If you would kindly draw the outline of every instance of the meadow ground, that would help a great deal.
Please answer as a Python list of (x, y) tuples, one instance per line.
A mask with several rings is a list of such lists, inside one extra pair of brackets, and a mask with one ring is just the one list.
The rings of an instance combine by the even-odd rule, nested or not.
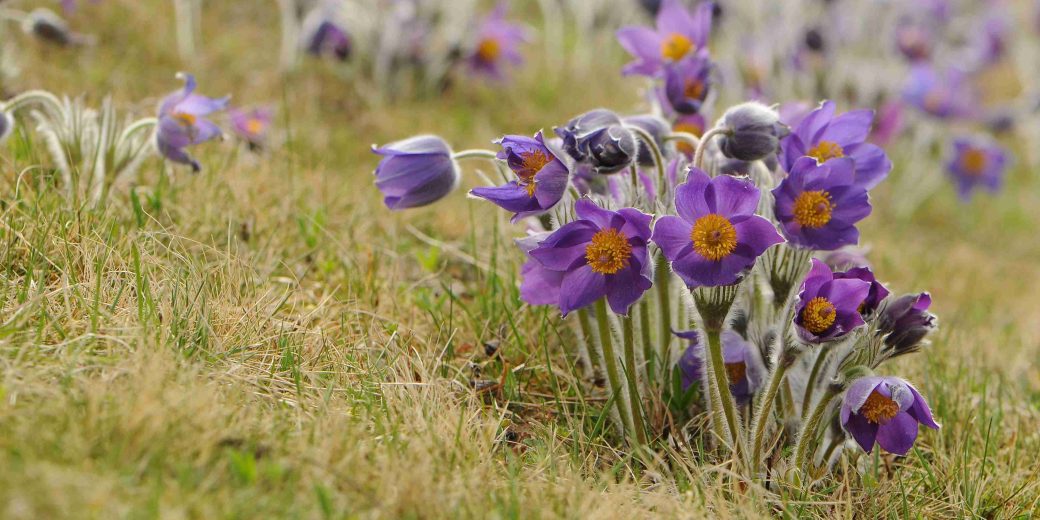
[[(532, 133), (602, 104), (627, 112), (639, 109), (636, 81), (618, 79), (619, 50), (606, 43), (594, 62), (553, 69), (538, 57), (511, 82), (497, 87), (460, 81), (442, 95), (372, 104), (327, 67), (315, 62), (284, 78), (274, 71), (276, 12), (258, 12), (251, 2), (213, 2), (204, 29), (204, 53), (188, 65), (176, 58), (167, 2), (104, 2), (93, 7), (99, 47), (66, 51), (25, 42), (19, 86), (99, 99), (110, 92), (123, 108), (147, 115), (161, 95), (178, 88), (172, 73), (190, 69), (208, 94), (232, 92), (239, 103), (277, 102), (280, 145), (256, 158), (230, 142), (198, 147), (205, 171), (161, 180), (159, 161), (146, 162), (137, 205), (123, 192), (101, 210), (70, 207), (44, 172), (21, 172), (43, 159), (16, 136), (2, 153), (0, 188), (0, 516), (7, 518), (215, 517), (390, 518), (467, 517), (759, 517), (1027, 517), (1040, 512), (1040, 319), (1040, 180), (1021, 158), (1003, 193), (962, 205), (947, 186), (914, 211), (897, 211), (902, 191), (885, 184), (874, 195), (874, 213), (862, 228), (878, 273), (899, 291), (931, 290), (942, 326), (926, 354), (901, 361), (899, 370), (928, 396), (943, 429), (924, 432), (907, 459), (876, 458), (863, 476), (850, 471), (813, 489), (784, 488), (780, 494), (726, 487), (722, 469), (706, 464), (687, 448), (671, 448), (645, 471), (604, 442), (599, 400), (580, 400), (568, 326), (546, 310), (522, 305), (516, 297), (518, 258), (510, 239), (520, 234), (497, 209), (456, 195), (432, 209), (390, 214), (370, 181), (376, 161), (368, 147), (419, 132), (437, 132), (464, 149), (505, 133)], [(899, 168), (915, 150), (893, 147), (894, 177), (941, 176), (939, 162), (922, 172)], [(484, 343), (499, 345), (489, 358)]]

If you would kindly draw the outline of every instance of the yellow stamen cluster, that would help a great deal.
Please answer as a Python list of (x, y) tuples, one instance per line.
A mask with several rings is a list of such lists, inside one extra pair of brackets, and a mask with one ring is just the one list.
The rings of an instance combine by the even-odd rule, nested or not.
[(629, 265), (632, 249), (625, 235), (615, 228), (607, 228), (599, 231), (593, 235), (589, 244), (586, 248), (585, 257), (588, 264), (593, 271), (600, 274), (615, 274)]
[(810, 332), (818, 335), (828, 330), (834, 323), (837, 317), (834, 305), (826, 297), (815, 297), (808, 302), (802, 312), (803, 327)]
[(496, 38), (484, 38), (478, 45), (476, 53), (479, 59), (484, 62), (495, 62), (501, 53), (501, 44)]
[(695, 252), (707, 259), (713, 261), (718, 261), (730, 255), (737, 246), (737, 235), (735, 227), (728, 219), (718, 214), (712, 213), (698, 218), (692, 227), (691, 234), (692, 246)]
[(736, 384), (745, 379), (747, 366), (744, 362), (738, 362), (734, 363), (726, 363), (725, 366), (730, 384)]
[(661, 54), (663, 58), (673, 60), (680, 60), (690, 52), (694, 48), (694, 44), (690, 39), (683, 35), (678, 33), (672, 33), (661, 43)]
[(976, 148), (970, 148), (961, 154), (960, 163), (962, 168), (968, 176), (976, 177), (981, 176), (985, 169), (987, 162), (987, 156), (984, 150)]
[(172, 115), (173, 119), (177, 120), (180, 124), (187, 127), (191, 127), (195, 125), (197, 121), (197, 117), (192, 114), (181, 112), (177, 112)]
[(522, 161), (519, 167), (515, 171), (520, 180), (518, 183), (525, 187), (529, 196), (533, 197), (535, 192), (536, 182), (534, 178), (541, 170), (541, 169), (553, 159), (545, 152), (541, 150), (534, 150), (529, 152), (521, 154)]
[[(702, 126), (697, 125), (690, 122), (680, 122), (673, 125), (673, 130), (676, 132), (682, 132), (691, 134), (699, 138), (702, 135), (704, 130)], [(681, 152), (687, 155), (693, 155), (695, 152), (693, 145), (686, 141), (678, 141), (676, 144), (676, 148)]]
[(892, 399), (881, 394), (874, 389), (860, 409), (859, 413), (871, 423), (878, 424), (888, 421), (897, 415), (900, 410), (899, 405)]
[(827, 191), (821, 190), (803, 192), (796, 197), (793, 206), (793, 217), (796, 223), (805, 228), (814, 229), (820, 228), (829, 223), (831, 219), (834, 206)]
[(818, 163), (823, 163), (831, 159), (845, 157), (844, 152), (842, 147), (835, 142), (823, 140), (806, 152), (807, 156), (815, 158)]
[(263, 131), (264, 127), (264, 122), (256, 118), (251, 118), (246, 122), (245, 126), (245, 130), (251, 135), (258, 135)]

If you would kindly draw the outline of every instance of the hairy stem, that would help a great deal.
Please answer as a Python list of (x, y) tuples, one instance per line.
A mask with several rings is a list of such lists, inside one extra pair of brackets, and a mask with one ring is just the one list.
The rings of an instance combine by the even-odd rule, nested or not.
[(798, 468), (802, 468), (807, 462), (806, 457), (810, 452), (809, 447), (815, 438), (815, 433), (819, 427), (827, 408), (831, 401), (839, 392), (833, 388), (829, 388), (827, 392), (823, 395), (807, 421), (803, 423), (797, 444), (795, 450), (793, 461), (793, 467)]
[(618, 363), (618, 359), (613, 346), (613, 340), (605, 298), (601, 298), (595, 304), (600, 343), (606, 368), (608, 385), (611, 396), (616, 406), (622, 425), (625, 439), (631, 441), (633, 425), (623, 393), (622, 382)]
[(642, 413), (642, 401), (637, 383), (634, 332), (633, 320), (629, 317), (621, 317), (625, 358), (623, 367), (626, 375), (628, 388), (630, 409), (632, 417), (634, 433), (636, 440), (641, 447), (647, 445), (646, 423)]

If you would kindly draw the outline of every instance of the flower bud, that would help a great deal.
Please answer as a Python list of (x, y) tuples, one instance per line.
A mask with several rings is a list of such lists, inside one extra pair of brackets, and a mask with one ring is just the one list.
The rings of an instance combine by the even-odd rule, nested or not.
[(564, 151), (578, 162), (584, 162), (592, 166), (597, 173), (604, 174), (615, 173), (629, 166), (636, 157), (638, 149), (635, 137), (631, 131), (626, 129), (619, 116), (613, 112), (605, 109), (595, 109), (570, 120), (565, 127), (555, 129), (555, 133), (562, 139)]
[(921, 342), (929, 332), (935, 329), (937, 325), (935, 316), (927, 311), (931, 303), (931, 299), (928, 293), (904, 295), (888, 304), (882, 311), (879, 318), (879, 332), (885, 336), (885, 343), (899, 354), (916, 351)]
[(373, 152), (383, 157), (375, 171), (375, 184), (384, 196), (384, 202), (389, 209), (396, 210), (417, 207), (432, 204), (450, 193), (458, 184), (460, 176), (449, 146), (441, 137), (430, 135), (422, 135), (399, 141), (380, 147), (374, 147)]
[(790, 133), (786, 125), (782, 124), (776, 111), (760, 103), (748, 102), (731, 108), (724, 114), (718, 125), (727, 131), (720, 139), (719, 148), (726, 157), (747, 161), (762, 160), (776, 153), (779, 145), (779, 139)]
[(51, 10), (44, 8), (37, 8), (30, 12), (25, 19), (23, 23), (23, 30), (27, 33), (48, 42), (63, 46), (74, 43), (75, 37), (69, 28), (65, 20)]

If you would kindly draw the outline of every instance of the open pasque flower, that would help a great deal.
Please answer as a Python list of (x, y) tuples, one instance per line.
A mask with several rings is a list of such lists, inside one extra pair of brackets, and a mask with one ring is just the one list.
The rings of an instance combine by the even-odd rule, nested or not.
[(854, 380), (847, 390), (840, 411), (841, 425), (867, 453), (871, 453), (875, 442), (885, 450), (898, 455), (905, 455), (913, 445), (918, 434), (918, 424), (934, 429), (939, 429), (940, 425), (935, 422), (927, 402), (911, 384), (901, 378), (886, 376), (868, 376)]
[(663, 216), (656, 223), (652, 239), (661, 249), (664, 255), (672, 264), (673, 269), (689, 287), (727, 285), (737, 282), (763, 252), (771, 246), (783, 241), (773, 224), (761, 216), (755, 215), (760, 195), (759, 191), (751, 182), (724, 175), (712, 179), (702, 170), (694, 168), (689, 171), (687, 181), (676, 188), (675, 203), (678, 216)]
[(432, 135), (421, 135), (389, 144), (382, 147), (373, 147), (373, 152), (383, 157), (375, 171), (375, 186), (384, 194), (384, 202), (389, 209), (396, 210), (424, 206), (439, 200), (451, 192), (458, 184), (460, 176), (449, 145), (442, 138)]
[(952, 147), (952, 155), (946, 165), (947, 171), (956, 184), (958, 193), (962, 200), (969, 200), (975, 191), (981, 187), (993, 193), (1000, 189), (1009, 159), (1008, 153), (989, 138), (980, 137), (961, 137), (954, 139)]
[(860, 237), (855, 224), (870, 214), (871, 208), (866, 188), (856, 181), (854, 160), (847, 158), (839, 158), (820, 163), (813, 157), (803, 157), (795, 162), (788, 175), (773, 192), (775, 203), (775, 214), (780, 223), (783, 234), (792, 244), (816, 250), (834, 250), (846, 245), (856, 244)]
[(471, 69), (475, 72), (497, 79), (504, 77), (504, 70), (507, 65), (518, 65), (524, 61), (519, 48), (528, 38), (524, 27), (518, 24), (509, 22), (505, 19), (506, 3), (502, 2), (498, 4), (492, 12), (479, 23), (476, 44), (467, 60)]
[(505, 161), (509, 167), (516, 175), (518, 179), (501, 186), (474, 188), (470, 193), (475, 196), (488, 200), (504, 209), (514, 212), (513, 221), (529, 216), (540, 214), (550, 209), (560, 201), (568, 186), (569, 173), (566, 166), (545, 144), (542, 132), (538, 132), (533, 138), (513, 135), (503, 137), (499, 142), (503, 149), (497, 153), (497, 158)]
[(221, 128), (205, 117), (215, 112), (225, 109), (229, 101), (229, 97), (216, 99), (193, 93), (197, 85), (193, 74), (179, 74), (177, 76), (185, 81), (184, 90), (168, 95), (160, 104), (158, 119), (158, 129), (156, 133), (156, 145), (160, 153), (167, 159), (176, 163), (190, 165), (193, 171), (200, 171), (201, 167), (197, 161), (185, 151), (187, 147), (214, 139), (222, 135)]
[(644, 27), (632, 26), (621, 28), (616, 35), (620, 43), (636, 60), (623, 67), (623, 74), (637, 74), (654, 77), (660, 75), (665, 65), (676, 62), (694, 53), (707, 53), (706, 45), (711, 31), (713, 2), (702, 2), (691, 12), (678, 0), (664, 0), (656, 16), (656, 29)]
[(263, 146), (266, 140), (273, 116), (273, 112), (270, 108), (260, 107), (247, 110), (243, 109), (233, 109), (229, 110), (232, 131), (241, 139), (249, 144), (251, 148), (259, 148)]
[(794, 321), (799, 337), (805, 342), (814, 344), (839, 339), (865, 323), (860, 313), (859, 309), (868, 296), (871, 286), (869, 282), (854, 278), (835, 278), (830, 268), (820, 260), (813, 258), (811, 269), (802, 285), (796, 310)]

